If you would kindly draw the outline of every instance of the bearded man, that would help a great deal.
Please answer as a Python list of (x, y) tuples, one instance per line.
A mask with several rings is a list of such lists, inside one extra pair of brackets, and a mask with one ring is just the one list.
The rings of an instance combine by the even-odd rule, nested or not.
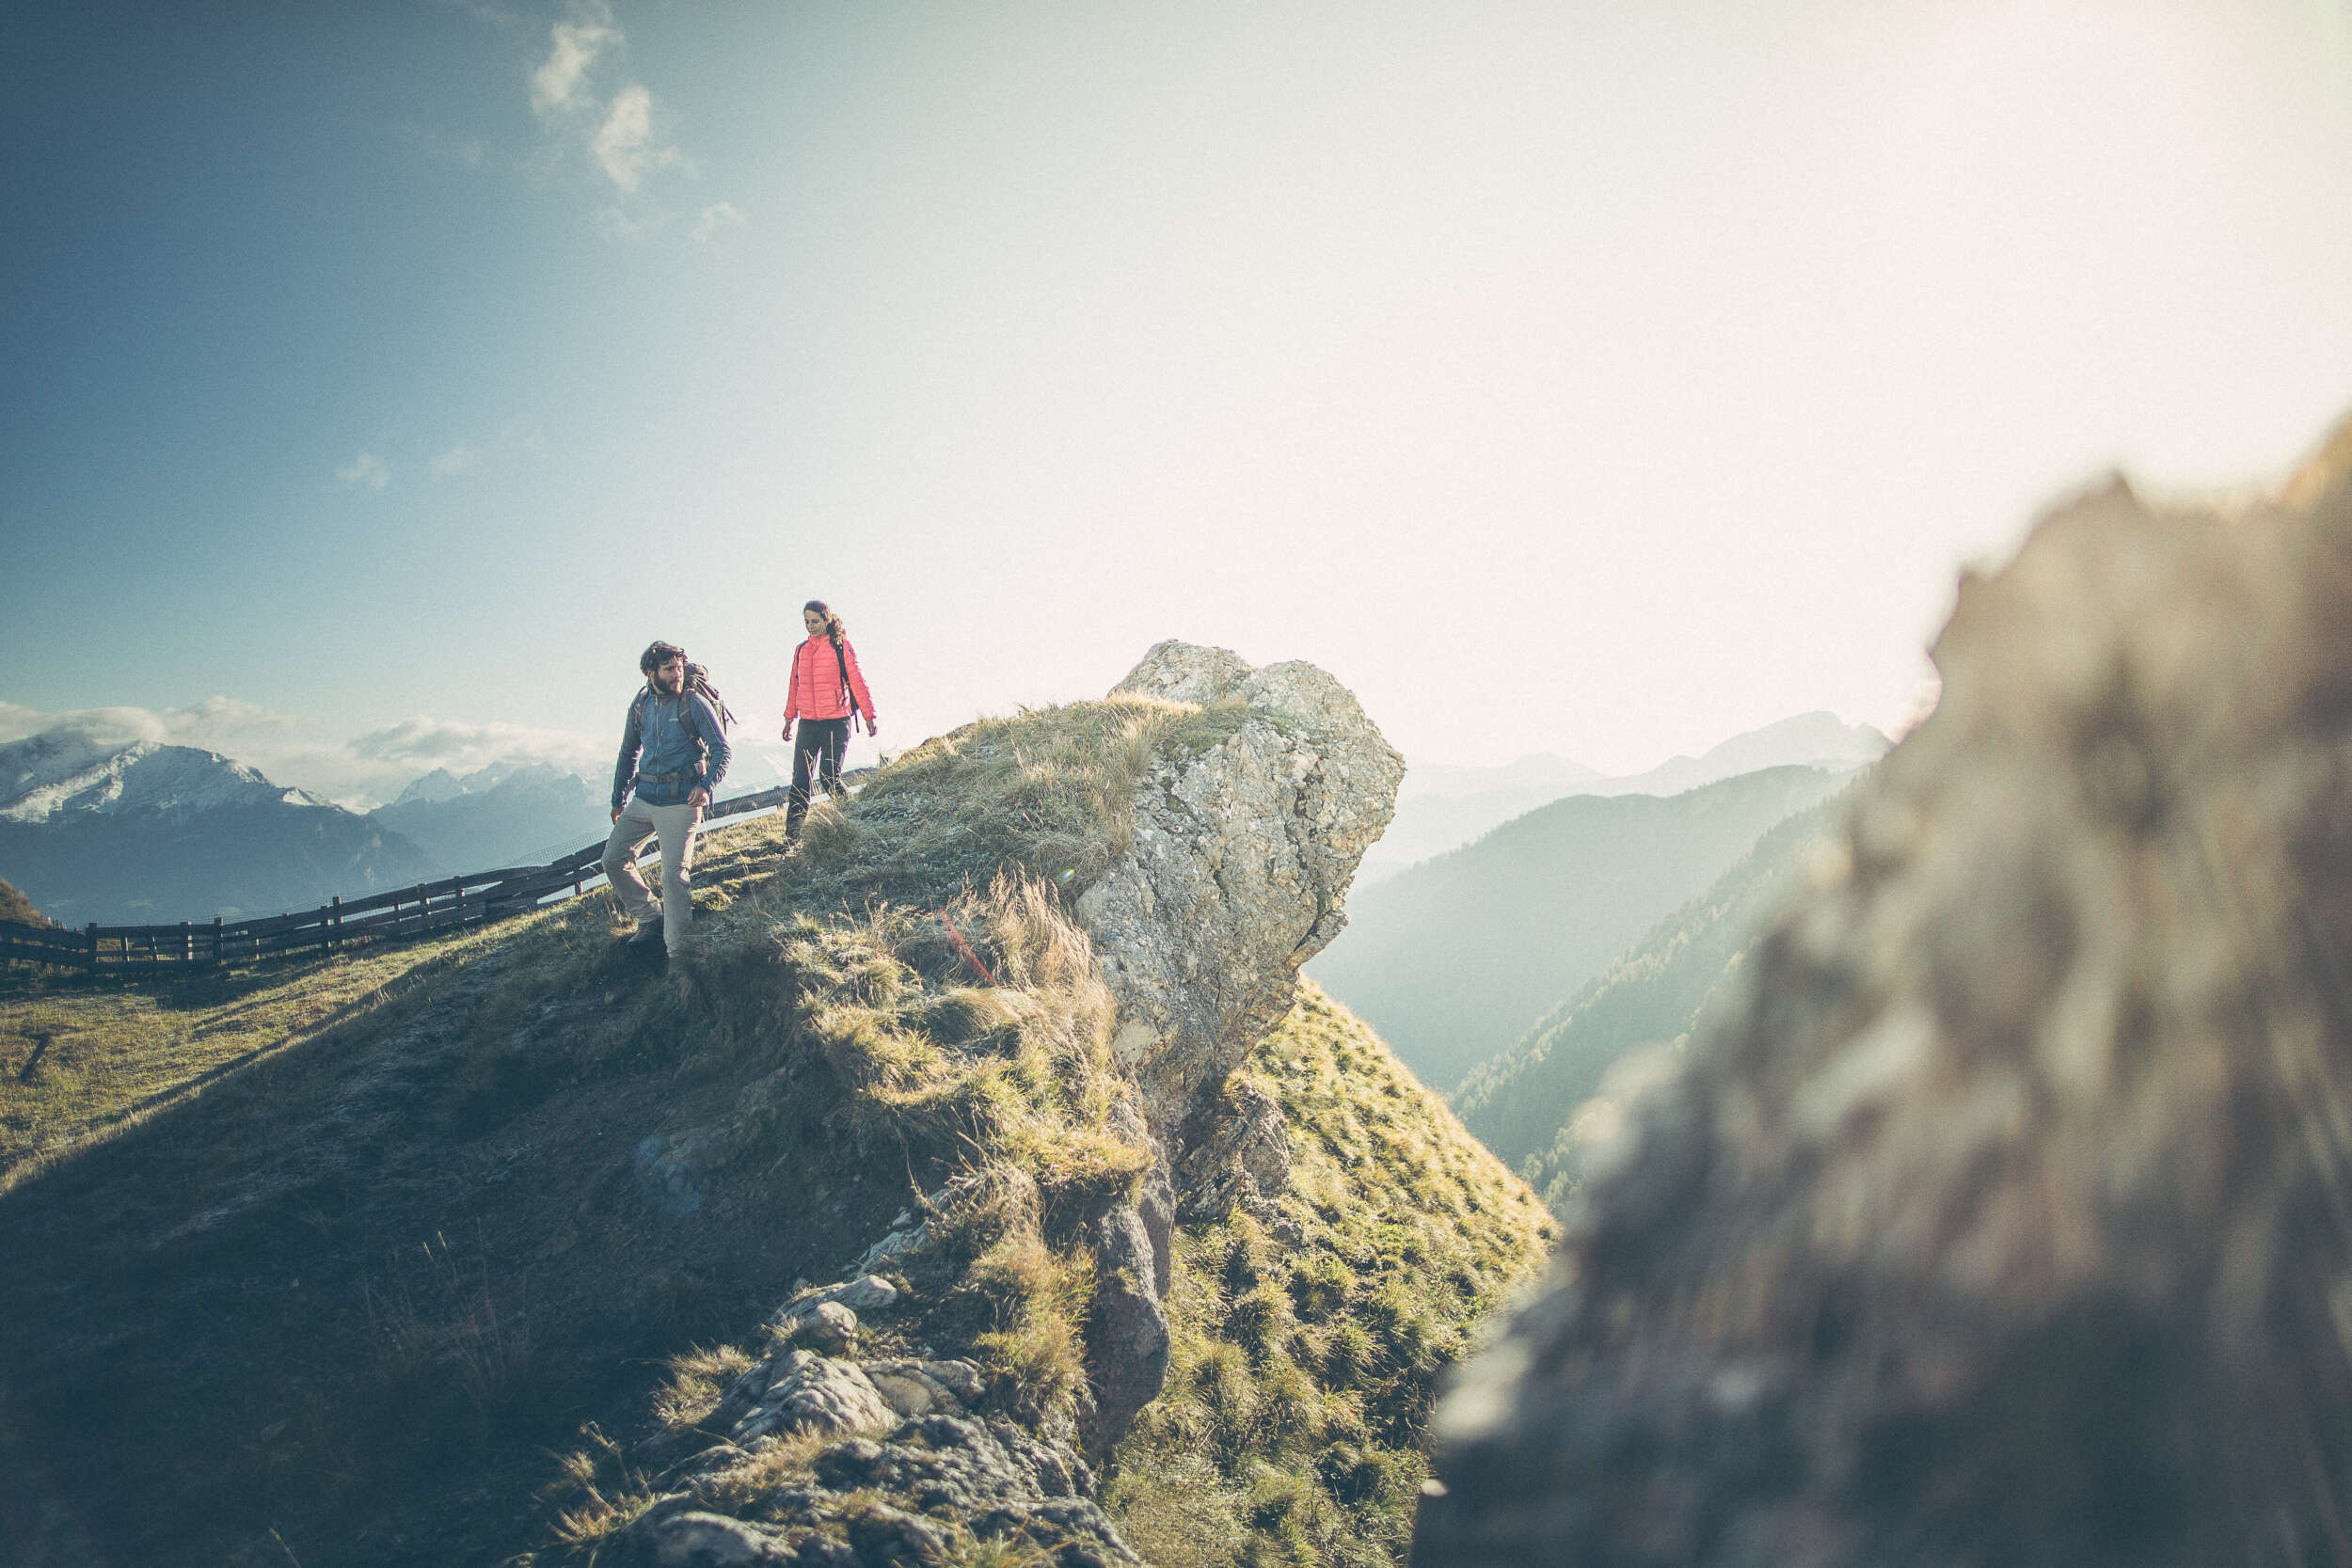
[[(630, 944), (646, 947), (660, 940), (666, 959), (680, 952), (691, 922), (691, 878), (694, 830), (731, 758), (723, 723), (728, 715), (700, 668), (690, 664), (682, 648), (658, 640), (645, 649), (639, 661), (646, 682), (630, 702), (612, 791), (612, 828), (601, 863), (623, 908), (638, 924)], [(646, 838), (660, 836), (662, 895), (658, 908), (634, 862)]]

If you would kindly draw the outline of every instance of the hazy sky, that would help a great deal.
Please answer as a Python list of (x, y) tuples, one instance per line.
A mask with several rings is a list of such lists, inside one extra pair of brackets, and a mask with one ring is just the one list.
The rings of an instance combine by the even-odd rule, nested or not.
[(2035, 510), (2112, 466), (2185, 489), (2272, 480), (2352, 404), (2352, 5), (2344, 0), (1313, 5), (387, 3), (297, 7), (183, 3), (0, 11), (7, 221), (0, 225), (0, 739), (91, 708), (74, 722), (196, 739), (338, 791), (508, 752), (603, 759), (648, 638), (670, 637), (711, 663), (752, 735), (772, 735), (801, 600), (820, 594), (848, 616), (893, 747), (988, 711), (1099, 693), (1164, 636), (1329, 667), (1412, 758), (1480, 762), (1546, 749), (1624, 772), (1807, 708), (1896, 726), (1912, 707), (1957, 565), (2010, 549)]

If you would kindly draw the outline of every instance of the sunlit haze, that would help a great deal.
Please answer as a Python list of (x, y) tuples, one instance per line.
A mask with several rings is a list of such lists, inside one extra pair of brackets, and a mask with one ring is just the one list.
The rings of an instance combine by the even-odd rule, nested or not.
[(376, 800), (425, 768), (531, 754), (606, 767), (643, 645), (658, 635), (708, 662), (750, 735), (774, 736), (802, 600), (822, 596), (845, 615), (894, 750), (983, 713), (1100, 693), (1168, 636), (1328, 667), (1416, 762), (1496, 762), (1544, 750), (1626, 773), (1807, 709), (1898, 729), (1915, 705), (1958, 568), (2010, 550), (2038, 510), (2117, 466), (2161, 492), (2273, 483), (2352, 403), (2352, 6), (2338, 0), (1599, 5), (516, 5), (423, 1), (312, 8), (14, 6), (0, 23), (8, 202), (0, 287), (0, 740), (63, 721), (195, 741), (342, 799)]

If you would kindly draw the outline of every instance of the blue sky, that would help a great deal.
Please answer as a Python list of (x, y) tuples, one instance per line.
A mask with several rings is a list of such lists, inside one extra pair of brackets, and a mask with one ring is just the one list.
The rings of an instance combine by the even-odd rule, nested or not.
[(893, 745), (988, 711), (1098, 692), (1167, 635), (1327, 664), (1412, 757), (1477, 761), (1549, 749), (1626, 772), (1806, 708), (1895, 725), (1914, 704), (1957, 566), (2010, 548), (2035, 510), (2113, 464), (2182, 491), (2270, 481), (2352, 404), (2352, 9), (2340, 0), (2235, 4), (1327, 6), (413, 4), (12, 8), (0, 21), (9, 221), (0, 242), (0, 738), (61, 721), (202, 741), (312, 785), (361, 798), (436, 763), (600, 753), (651, 636), (707, 657), (755, 734), (771, 735), (801, 600), (834, 599), (863, 652)]

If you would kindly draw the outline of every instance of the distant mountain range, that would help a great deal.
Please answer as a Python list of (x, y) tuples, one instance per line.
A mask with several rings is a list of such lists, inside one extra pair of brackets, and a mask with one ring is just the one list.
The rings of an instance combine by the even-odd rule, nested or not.
[(1733, 991), (1742, 964), (1771, 916), (1801, 882), (1809, 855), (1827, 839), (1849, 795), (1842, 791), (1773, 827), (1702, 894), (1661, 921), (1610, 966), (1538, 1022), (1516, 1045), (1475, 1069), (1452, 1098), (1466, 1124), (1559, 1212), (1581, 1181), (1591, 1156), (1614, 1130), (1625, 1102), (1663, 1054), (1681, 1048)]
[(1350, 895), (1348, 927), (1308, 969), (1320, 984), (1374, 1025), (1427, 1085), (1449, 1091), (1475, 1066), (1511, 1046), (1655, 924), (1715, 880), (1769, 830), (1842, 787), (1851, 771), (1789, 765), (1750, 772), (1674, 796), (1579, 794), (1554, 800), (1460, 847)]
[(1395, 816), (1382, 839), (1365, 856), (1359, 874), (1359, 888), (1393, 877), (1406, 867), (1470, 842), (1503, 823), (1567, 795), (1674, 795), (1750, 771), (1798, 764), (1842, 772), (1868, 765), (1888, 750), (1889, 739), (1871, 725), (1846, 725), (1832, 713), (1815, 712), (1794, 717), (1724, 741), (1698, 757), (1679, 756), (1640, 774), (1611, 777), (1566, 758), (1539, 753), (1499, 768), (1414, 765), (1407, 772)]
[(368, 814), (369, 820), (417, 844), (443, 874), (544, 863), (602, 837), (610, 826), (608, 787), (542, 763), (493, 765), (459, 778), (440, 768), (413, 783), (391, 803)]
[[(274, 783), (250, 767), (212, 752), (151, 742), (102, 746), (61, 732), (0, 746), (0, 873), (61, 924), (142, 924), (242, 918), (314, 907), (335, 895), (353, 896), (464, 872), (541, 863), (600, 839), (609, 829), (609, 779), (590, 780), (543, 763), (497, 763), (461, 776), (438, 768), (409, 784), (392, 803), (362, 815)], [(739, 740), (721, 795), (754, 793), (783, 782), (790, 755), (782, 743)]]
[(416, 844), (376, 823), (301, 791), (276, 785), (255, 770), (213, 752), (147, 741), (105, 747), (58, 733), (0, 746), (0, 874), (59, 924), (137, 924), (241, 917), (315, 906), (332, 894), (352, 895), (422, 880), (436, 868)]

